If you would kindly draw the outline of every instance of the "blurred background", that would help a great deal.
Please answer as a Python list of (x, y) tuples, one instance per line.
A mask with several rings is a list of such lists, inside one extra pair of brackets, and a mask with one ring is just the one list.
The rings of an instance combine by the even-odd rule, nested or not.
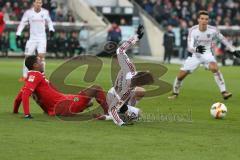
[[(144, 0), (53, 0), (43, 0), (43, 7), (49, 10), (51, 18), (54, 22), (56, 32), (54, 37), (47, 36), (47, 58), (69, 58), (78, 55), (85, 54), (89, 54), (101, 56), (109, 56), (109, 54), (104, 52), (103, 48), (107, 41), (112, 41), (118, 44), (125, 40), (134, 33), (138, 24), (142, 23), (145, 27), (145, 35), (143, 39), (136, 48), (130, 51), (130, 55), (145, 59), (154, 60), (167, 63), (181, 63), (189, 54), (186, 49), (187, 45), (188, 28), (197, 23), (197, 12), (200, 10), (208, 10), (210, 17), (210, 25), (216, 26), (233, 45), (239, 47), (240, 45), (240, 0)], [(0, 57), (19, 57), (23, 56), (24, 48), (29, 36), (28, 27), (22, 32), (21, 40), (17, 42), (15, 34), (18, 25), (24, 12), (32, 6), (32, 0), (0, 0), (0, 8), (6, 23), (6, 29), (0, 37)], [(227, 49), (220, 43), (217, 40), (213, 47), (214, 52), (220, 64), (225, 65), (240, 65), (240, 60), (232, 56)]]

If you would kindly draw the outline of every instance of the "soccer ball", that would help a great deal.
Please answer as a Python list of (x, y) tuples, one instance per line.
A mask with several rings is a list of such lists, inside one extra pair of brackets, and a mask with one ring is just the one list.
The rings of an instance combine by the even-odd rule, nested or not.
[(215, 103), (211, 106), (210, 113), (213, 117), (217, 119), (221, 119), (225, 117), (227, 112), (227, 107), (222, 103), (218, 102), (216, 103)]

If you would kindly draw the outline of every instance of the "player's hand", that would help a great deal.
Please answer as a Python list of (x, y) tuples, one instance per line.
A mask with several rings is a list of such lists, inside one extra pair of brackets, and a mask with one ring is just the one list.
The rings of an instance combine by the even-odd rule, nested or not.
[(144, 27), (141, 23), (138, 27), (137, 32), (136, 32), (138, 36), (139, 41), (143, 36), (144, 34)]
[(205, 46), (200, 45), (196, 47), (196, 52), (199, 53), (203, 54), (206, 50)]
[(51, 38), (52, 37), (54, 36), (54, 31), (50, 31), (49, 33)]
[(240, 58), (240, 50), (237, 50), (233, 52), (233, 55), (237, 57), (238, 58)]
[(25, 114), (24, 119), (33, 119), (33, 117), (29, 114), (27, 115), (26, 116)]

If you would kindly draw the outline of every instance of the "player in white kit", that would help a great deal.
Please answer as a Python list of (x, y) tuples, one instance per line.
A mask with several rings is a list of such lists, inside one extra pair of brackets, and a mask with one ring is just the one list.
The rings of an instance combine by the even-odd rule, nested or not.
[[(44, 65), (44, 70), (45, 68), (45, 57), (47, 41), (46, 38), (46, 26), (47, 24), (50, 32), (51, 37), (52, 36), (55, 30), (54, 29), (52, 21), (49, 15), (49, 13), (46, 9), (42, 8), (42, 0), (34, 0), (33, 7), (25, 12), (17, 29), (16, 35), (18, 41), (25, 26), (29, 24), (30, 26), (30, 35), (29, 39), (26, 44), (25, 49), (25, 57), (30, 55), (34, 55), (36, 50), (37, 50), (38, 55), (42, 61)], [(23, 79), (26, 78), (28, 70), (27, 69), (25, 65), (23, 65)]]
[(235, 56), (239, 57), (239, 51), (235, 51), (237, 50), (230, 44), (228, 42), (225, 38), (217, 29), (218, 28), (208, 25), (209, 16), (207, 11), (200, 11), (198, 14), (198, 22), (199, 24), (194, 26), (189, 30), (188, 41), (188, 51), (192, 53), (192, 56), (187, 58), (175, 80), (173, 86), (173, 94), (167, 98), (171, 99), (175, 99), (179, 94), (180, 88), (184, 79), (188, 74), (193, 72), (194, 70), (198, 68), (200, 64), (202, 64), (214, 74), (214, 77), (217, 84), (224, 99), (227, 99), (232, 96), (232, 93), (228, 92), (226, 88), (223, 76), (218, 67), (217, 62), (212, 52), (212, 43), (217, 39), (221, 41)]
[(150, 72), (137, 72), (133, 63), (127, 56), (126, 51), (136, 44), (135, 43), (141, 39), (143, 35), (143, 26), (139, 25), (137, 32), (137, 34), (132, 37), (127, 41), (122, 44), (117, 50), (117, 59), (121, 69), (118, 73), (114, 86), (108, 91), (107, 98), (107, 102), (109, 106), (108, 111), (109, 115), (104, 115), (104, 119), (110, 119), (114, 121), (114, 123), (120, 126), (128, 124), (129, 121), (136, 119), (140, 116), (141, 112), (139, 108), (133, 107), (136, 105), (136, 101), (140, 99), (144, 95), (144, 90), (141, 86), (153, 83), (153, 78)]

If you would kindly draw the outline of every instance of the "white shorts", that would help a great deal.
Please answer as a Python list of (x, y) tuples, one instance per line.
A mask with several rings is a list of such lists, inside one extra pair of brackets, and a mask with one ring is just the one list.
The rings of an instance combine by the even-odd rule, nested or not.
[(45, 54), (46, 52), (46, 44), (47, 46), (46, 40), (28, 40), (26, 43), (25, 50), (25, 54), (26, 56), (35, 55), (35, 51), (37, 50), (37, 52), (41, 54)]
[(191, 73), (196, 69), (198, 68), (200, 64), (203, 64), (207, 69), (209, 64), (209, 63), (214, 62), (216, 63), (216, 61), (215, 57), (211, 54), (204, 54), (202, 55), (193, 55), (192, 57), (188, 57), (184, 63), (180, 70), (186, 71), (190, 73)]

